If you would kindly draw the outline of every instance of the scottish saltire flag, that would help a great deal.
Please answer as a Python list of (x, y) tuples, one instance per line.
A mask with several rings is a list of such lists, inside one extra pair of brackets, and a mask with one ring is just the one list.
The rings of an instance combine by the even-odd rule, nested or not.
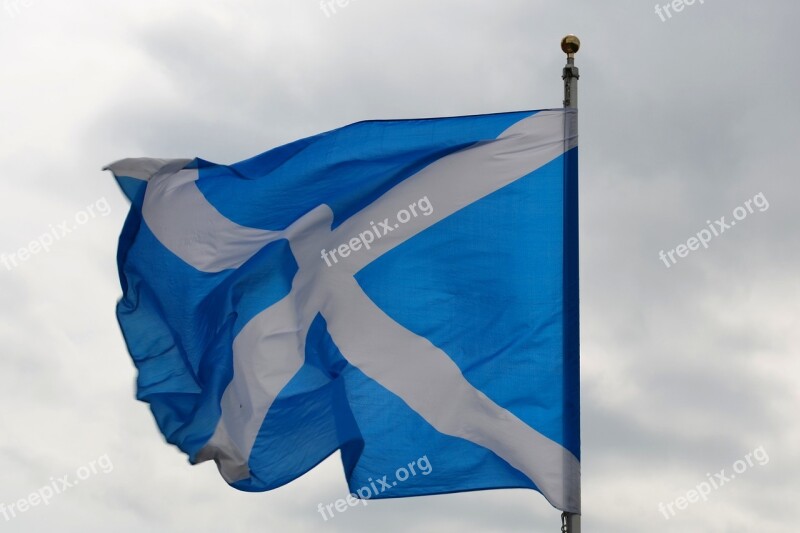
[(557, 509), (578, 513), (580, 508), (577, 169), (576, 111), (560, 109), (450, 118), (362, 122), (288, 144), (237, 164), (221, 165), (201, 160), (125, 159), (109, 166), (132, 205), (120, 239), (118, 259), (123, 295), (116, 311), (129, 351), (138, 369), (138, 399), (148, 402), (163, 434), (195, 463), (214, 459), (228, 484), (245, 491), (265, 491), (289, 483), (339, 449), (351, 493), (425, 455), (432, 468), (430, 475), (412, 476), (371, 497), (384, 498), (500, 488), (538, 489)]

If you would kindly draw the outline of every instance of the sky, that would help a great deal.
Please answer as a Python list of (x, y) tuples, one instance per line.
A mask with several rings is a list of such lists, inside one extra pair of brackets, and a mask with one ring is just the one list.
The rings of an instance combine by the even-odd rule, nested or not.
[(230, 164), (296, 139), (365, 119), (447, 116), (560, 107), (562, 96), (560, 37), (570, 32), (580, 36), (581, 284), (583, 529), (592, 533), (797, 532), (800, 519), (800, 424), (800, 308), (797, 140), (800, 136), (800, 70), (790, 39), (800, 15), (800, 4), (788, 1), (697, 0), (690, 5), (631, 1), (455, 0), (353, 0), (325, 7), (316, 0), (202, 2), (0, 0), (0, 254), (0, 484), (0, 505), (29, 500), (29, 508), (0, 516), (0, 531), (225, 531), (558, 532), (561, 516), (536, 491), (508, 490), (370, 502), (324, 521), (316, 509), (348, 494), (339, 458), (335, 455), (300, 479), (270, 493), (246, 494), (226, 486), (212, 462), (190, 467), (184, 455), (164, 442), (145, 403), (135, 401), (135, 372), (115, 320), (114, 306), (121, 295), (115, 261), (116, 243), (129, 205), (104, 165), (125, 157), (194, 158)]

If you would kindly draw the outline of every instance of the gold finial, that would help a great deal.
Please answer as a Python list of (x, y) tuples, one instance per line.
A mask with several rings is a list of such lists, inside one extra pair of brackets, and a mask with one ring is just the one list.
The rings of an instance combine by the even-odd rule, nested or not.
[(561, 47), (565, 54), (570, 58), (574, 57), (574, 54), (577, 53), (580, 48), (580, 41), (578, 37), (572, 34), (569, 34), (562, 39), (561, 43)]

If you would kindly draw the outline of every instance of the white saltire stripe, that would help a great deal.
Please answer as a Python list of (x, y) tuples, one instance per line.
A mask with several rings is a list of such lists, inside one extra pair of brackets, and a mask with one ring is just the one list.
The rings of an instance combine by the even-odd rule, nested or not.
[(580, 486), (580, 466), (578, 460), (565, 448), (531, 428), (511, 412), (501, 407), (469, 383), (449, 356), (425, 338), (417, 335), (395, 322), (367, 297), (355, 280), (350, 278), (348, 287), (340, 284), (322, 304), (322, 314), (328, 323), (328, 329), (335, 343), (347, 360), (365, 374), (402, 399), (417, 413), (441, 433), (462, 438), (488, 449), (533, 480), (544, 496), (557, 508), (578, 512), (580, 497), (572, 489)]
[[(579, 462), (569, 451), (534, 430), (470, 385), (449, 357), (426, 341), (394, 322), (370, 301), (352, 278), (361, 268), (431, 225), (552, 161), (577, 143), (574, 110), (541, 112), (517, 123), (494, 139), (440, 159), (384, 194), (379, 199), (331, 232), (333, 214), (327, 206), (319, 206), (282, 231), (272, 232), (243, 227), (228, 220), (209, 204), (196, 187), (197, 171), (186, 170), (151, 180), (145, 200), (145, 221), (159, 240), (185, 261), (206, 273), (239, 267), (267, 243), (279, 238), (287, 238), (299, 267), (289, 295), (254, 318), (234, 340), (234, 376), (221, 401), (222, 415), (215, 433), (198, 456), (198, 460), (216, 459), (223, 476), (230, 482), (248, 478), (247, 459), (273, 400), (303, 364), (305, 336), (315, 315), (321, 312), (339, 349), (352, 364), (399, 397), (440, 432), (464, 438), (489, 449), (529, 477), (554, 507), (571, 512), (580, 512)], [(360, 250), (329, 269), (319, 257), (321, 249), (332, 249), (370, 227), (371, 222), (386, 219), (426, 195), (435, 209), (431, 216), (413, 218), (373, 244), (372, 250)], [(405, 366), (411, 353), (419, 366)], [(420, 387), (419, 375), (425, 375), (427, 387)], [(432, 390), (447, 384), (453, 391)], [(352, 330), (353, 324), (360, 324), (362, 329)]]
[(353, 274), (391, 249), (463, 208), (500, 189), (546, 164), (577, 144), (577, 137), (568, 138), (565, 146), (564, 125), (565, 116), (563, 111), (542, 111), (513, 125), (493, 141), (479, 144), (437, 160), (390, 190), (374, 202), (346, 220), (331, 233), (329, 250), (348, 241), (369, 227), (371, 221), (381, 221), (396, 214), (424, 196), (428, 197), (435, 211), (429, 216), (415, 217), (384, 237), (372, 243), (370, 250), (362, 250), (350, 255), (348, 267)]
[[(234, 379), (230, 382), (221, 399), (222, 417), (213, 436), (196, 458), (197, 462), (213, 459), (217, 460), (222, 475), (230, 483), (249, 477), (248, 458), (266, 413), (279, 393), (303, 365), (308, 324), (304, 320), (302, 329), (296, 329), (298, 325), (295, 297), (296, 293), (293, 291), (288, 295), (259, 314), (247, 324), (235, 339), (233, 347), (234, 359)], [(244, 357), (243, 354), (261, 354), (255, 357)]]
[(199, 176), (197, 169), (183, 169), (171, 175), (161, 174), (152, 177), (148, 184), (142, 209), (144, 219), (153, 233), (162, 244), (187, 263), (204, 272), (214, 273), (241, 266), (267, 244), (279, 238), (282, 233), (241, 226), (225, 217), (206, 200), (196, 183)]
[(115, 176), (121, 176), (128, 177), (144, 181), (148, 181), (154, 176), (165, 170), (171, 174), (181, 169), (192, 161), (189, 159), (166, 159), (144, 158), (129, 158), (118, 161), (107, 166), (102, 170), (109, 170), (113, 172)]

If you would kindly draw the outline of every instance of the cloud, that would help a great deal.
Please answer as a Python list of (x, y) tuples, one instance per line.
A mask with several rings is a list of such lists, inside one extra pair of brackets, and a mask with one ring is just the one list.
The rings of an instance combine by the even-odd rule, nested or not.
[[(699, 3), (662, 23), (650, 4), (523, 1), (357, 2), (327, 18), (316, 1), (239, 1), (228, 4), (109, 2), (58, 3), (40, 0), (11, 16), (0, 7), (0, 46), (4, 51), (0, 105), (0, 252), (11, 253), (99, 198), (107, 197), (113, 210), (11, 272), (0, 265), (0, 401), (6, 406), (0, 418), (0, 502), (10, 503), (107, 452), (116, 468), (3, 525), (7, 531), (103, 531), (112, 523), (117, 531), (346, 531), (506, 531), (557, 530), (559, 515), (531, 491), (501, 491), (374, 502), (323, 523), (315, 508), (345, 495), (344, 479), (336, 456), (292, 484), (267, 494), (248, 495), (228, 488), (210, 464), (193, 467), (161, 437), (145, 405), (134, 401), (134, 374), (112, 314), (119, 292), (114, 262), (116, 239), (128, 206), (101, 165), (126, 156), (199, 157), (228, 164), (295, 139), (363, 119), (452, 115), (560, 106), (562, 56), (557, 42), (568, 31), (580, 34), (582, 300), (584, 525), (593, 532), (794, 531), (797, 522), (798, 430), (798, 280), (796, 145), (800, 72), (785, 43), (800, 12), (798, 5), (736, 1)], [(658, 512), (657, 503), (672, 500), (761, 444), (772, 459), (667, 522)], [(771, 205), (667, 270), (657, 252), (671, 249), (761, 191)]]

